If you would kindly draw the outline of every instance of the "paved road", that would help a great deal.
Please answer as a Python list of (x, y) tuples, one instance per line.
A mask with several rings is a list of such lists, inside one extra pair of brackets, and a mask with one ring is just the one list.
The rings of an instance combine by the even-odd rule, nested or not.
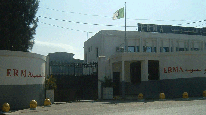
[(141, 102), (137, 101), (114, 101), (94, 102), (90, 101), (84, 102), (78, 102), (59, 104), (54, 104), (50, 107), (37, 107), (37, 110), (33, 110), (27, 109), (16, 111), (9, 114), (16, 115), (20, 114), (25, 115), (76, 115), (138, 115), (161, 115), (159, 114), (176, 115), (206, 115), (206, 100), (199, 99), (195, 99), (185, 100), (177, 99), (179, 100), (175, 100), (157, 101), (159, 100), (153, 101), (153, 100)]

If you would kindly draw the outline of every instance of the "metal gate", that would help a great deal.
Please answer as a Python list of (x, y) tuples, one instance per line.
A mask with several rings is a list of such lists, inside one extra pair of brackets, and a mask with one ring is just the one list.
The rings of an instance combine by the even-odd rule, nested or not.
[[(66, 73), (68, 74), (63, 73), (53, 74), (54, 78), (56, 78), (57, 89), (55, 91), (55, 97), (54, 101), (59, 102), (71, 101), (78, 100), (93, 100), (98, 98), (98, 73), (96, 72), (91, 72), (91, 73), (87, 75), (83, 75), (84, 68), (98, 68), (98, 67), (97, 63), (88, 63), (90, 64), (82, 63), (50, 63), (50, 69), (53, 67), (57, 67), (62, 68), (69, 67), (63, 70), (69, 71)], [(80, 70), (79, 72), (81, 73), (76, 73), (78, 69), (82, 70), (82, 74)], [(51, 70), (50, 70), (50, 72), (53, 71)], [(53, 73), (49, 73), (51, 74)]]

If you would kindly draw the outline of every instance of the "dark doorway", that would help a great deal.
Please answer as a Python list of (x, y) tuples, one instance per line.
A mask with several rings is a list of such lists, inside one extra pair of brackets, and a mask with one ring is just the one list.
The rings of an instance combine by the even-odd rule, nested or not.
[(149, 74), (148, 79), (151, 80), (159, 80), (159, 61), (157, 60), (149, 60), (148, 63), (148, 72)]
[(141, 63), (139, 60), (138, 62), (134, 62), (130, 64), (130, 73), (131, 83), (134, 84), (141, 83)]
[(113, 88), (113, 95), (116, 96), (120, 95), (120, 72), (113, 72), (113, 81), (115, 85)]

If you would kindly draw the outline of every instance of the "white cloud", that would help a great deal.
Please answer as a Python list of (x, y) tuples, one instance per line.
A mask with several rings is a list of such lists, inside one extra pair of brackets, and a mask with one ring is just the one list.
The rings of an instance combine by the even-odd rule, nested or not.
[(58, 43), (42, 42), (43, 41), (35, 41), (35, 44), (47, 46), (52, 47), (57, 47), (62, 48), (69, 51), (74, 51), (75, 50), (74, 47), (66, 44)]
[(73, 46), (65, 44), (59, 43), (54, 43), (48, 42), (38, 41), (36, 40), (32, 50), (31, 52), (43, 55), (45, 55), (45, 56), (49, 54), (50, 53), (58, 52), (62, 52), (75, 53), (73, 54), (77, 53), (75, 48)]

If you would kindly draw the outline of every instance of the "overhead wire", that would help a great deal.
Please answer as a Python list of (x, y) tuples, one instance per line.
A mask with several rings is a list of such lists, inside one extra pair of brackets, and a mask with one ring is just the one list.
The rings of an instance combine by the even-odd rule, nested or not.
[(57, 21), (67, 22), (77, 24), (91, 25), (98, 26), (98, 25), (103, 26), (111, 26), (116, 27), (120, 27), (122, 26), (114, 25), (109, 25), (99, 24), (95, 23), (95, 24), (83, 22), (76, 21), (78, 22), (74, 21), (72, 21), (64, 19), (59, 19), (55, 18), (57, 19), (49, 17), (38, 16), (39, 18), (43, 18)]
[(76, 31), (83, 32), (94, 33), (92, 32), (81, 30), (74, 29), (66, 27), (56, 25), (48, 23), (42, 22), (40, 22), (40, 23), (51, 26), (63, 29), (71, 30)]
[[(182, 26), (183, 26), (187, 24), (195, 24), (200, 23), (206, 21), (206, 19), (202, 20), (201, 20), (189, 22), (181, 24), (177, 24), (175, 25)], [(203, 24), (202, 23), (202, 25), (203, 25)], [(199, 24), (199, 26), (200, 26), (200, 25)], [(196, 27), (197, 27), (197, 26), (196, 25)]]
[[(82, 13), (72, 12), (74, 11), (69, 12), (67, 11), (61, 10), (50, 8), (46, 7), (48, 8), (44, 8), (44, 9), (51, 10), (59, 12), (66, 13), (76, 14), (88, 16), (93, 16), (98, 17), (96, 16), (101, 17), (108, 18), (112, 18), (114, 17), (100, 15), (92, 14)], [(126, 19), (132, 20), (136, 20), (147, 21), (145, 20), (150, 21), (148, 20), (153, 21), (174, 21), (172, 22), (177, 21), (188, 21), (192, 22), (193, 21), (197, 21), (195, 20), (184, 20), (186, 19), (177, 20), (173, 19), (169, 20), (153, 19), (144, 19), (138, 18), (136, 19), (128, 18)], [(44, 7), (40, 7), (38, 8), (42, 8)]]
[[(44, 16), (46, 17), (40, 16), (37, 17), (42, 18), (58, 21), (67, 22), (77, 24), (89, 25), (98, 26), (103, 26), (118, 27), (125, 27), (125, 26), (113, 25), (108, 25), (100, 24), (96, 23), (96, 24), (89, 23), (77, 21), (77, 22), (64, 19), (59, 19), (55, 18), (57, 19), (49, 17)], [(199, 20), (195, 22), (194, 21), (181, 24), (173, 24), (173, 26), (183, 26), (187, 24), (195, 24), (206, 21), (206, 19), (204, 20)], [(127, 26), (128, 27), (139, 27), (137, 26)]]
[[(106, 25), (104, 24), (92, 23), (94, 24), (90, 23), (77, 21), (73, 21), (64, 19), (53, 18), (44, 16), (37, 16), (40, 18), (48, 19), (58, 21), (67, 22), (76, 24), (89, 25), (96, 26), (100, 26), (115, 27), (126, 27), (124, 26), (114, 25), (110, 24)], [(204, 20), (193, 21), (191, 20), (154, 20), (157, 21), (190, 21), (192, 22), (188, 22), (181, 24), (171, 24), (174, 26), (182, 26), (191, 24), (195, 24), (206, 21), (206, 19)], [(94, 15), (89, 14), (85, 14), (83, 15), (94, 16), (107, 17), (109, 16)], [(48, 9), (61, 12), (65, 13), (67, 11), (62, 11), (54, 9), (46, 8), (47, 9)], [(153, 20), (151, 19), (133, 19), (136, 20)], [(129, 27), (139, 27), (137, 26), (126, 26)], [(62, 28), (69, 29), (65, 27), (64, 27), (60, 27)], [(47, 25), (51, 25), (53, 24), (48, 24), (46, 23)], [(81, 30), (82, 32), (86, 32), (88, 31), (83, 31)], [(72, 13), (76, 13), (74, 12), (69, 12)], [(84, 14), (82, 13), (77, 13), (80, 14)], [(58, 27), (60, 26), (56, 26), (54, 27)], [(45, 23), (44, 21), (43, 24), (45, 24)], [(76, 30), (79, 31), (80, 31), (80, 30)], [(73, 30), (72, 28), (71, 30)]]
[[(95, 32), (81, 30), (77, 29), (79, 30), (75, 29), (74, 29), (66, 27), (56, 25), (44, 22), (40, 22), (40, 23), (51, 26), (59, 28), (64, 29), (75, 31), (82, 32), (90, 33), (94, 33)], [(122, 30), (117, 30), (120, 31)]]

